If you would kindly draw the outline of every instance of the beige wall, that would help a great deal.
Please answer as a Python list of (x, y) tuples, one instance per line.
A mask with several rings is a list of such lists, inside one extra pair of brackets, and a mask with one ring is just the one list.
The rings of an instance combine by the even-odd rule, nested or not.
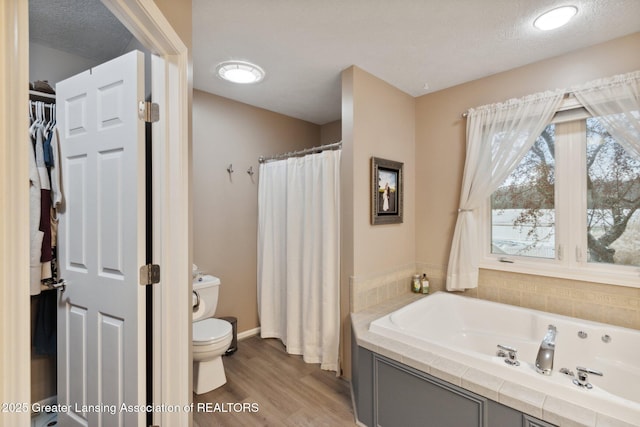
[(320, 144), (323, 145), (334, 143), (341, 141), (342, 137), (342, 124), (341, 120), (336, 120), (336, 121), (325, 124), (320, 127)]
[[(354, 176), (353, 188), (354, 236), (354, 261), (353, 276), (359, 276), (388, 270), (413, 261), (415, 257), (415, 141), (414, 98), (372, 75), (356, 67), (354, 71), (354, 86), (353, 90), (354, 110), (352, 143), (353, 147), (353, 161), (352, 165)], [(370, 159), (374, 156), (403, 163), (404, 214), (403, 223), (386, 225), (370, 225), (371, 169)]]
[[(320, 139), (320, 126), (196, 90), (193, 103), (193, 185), (194, 261), (200, 269), (221, 278), (222, 282), (216, 316), (234, 316), (238, 318), (238, 332), (246, 331), (258, 327), (256, 284), (257, 270), (257, 201), (259, 156), (266, 156), (319, 145)], [(230, 176), (226, 169), (231, 163), (235, 172)], [(250, 166), (256, 173), (251, 177), (246, 173)]]
[[(436, 276), (438, 285), (443, 286), (455, 221), (464, 164), (465, 148), (465, 123), (460, 114), (469, 108), (551, 89), (568, 87), (595, 79), (640, 69), (640, 32), (629, 36), (508, 71), (420, 97), (416, 101), (416, 212), (417, 218), (416, 260)], [(566, 315), (570, 307), (579, 306), (583, 294), (574, 292), (571, 298), (563, 300), (569, 305), (559, 307), (557, 289), (585, 289), (585, 283), (529, 276), (524, 281), (529, 285), (524, 293), (516, 284), (524, 277), (504, 273), (482, 272), (478, 291), (468, 292), (481, 297), (519, 305), (541, 307), (541, 297), (544, 301), (544, 309)], [(616, 308), (616, 304), (607, 304), (611, 298), (631, 294), (640, 299), (640, 290), (615, 286), (597, 285), (598, 298), (592, 298), (587, 302), (597, 304), (597, 313), (603, 313)], [(615, 317), (603, 315), (597, 319), (621, 324)], [(571, 315), (585, 318), (583, 310), (571, 310)], [(496, 275), (504, 283), (512, 285), (496, 286)], [(636, 304), (633, 319), (638, 318), (639, 308)]]
[(192, 0), (154, 0), (155, 5), (156, 4), (188, 49), (191, 50), (192, 46), (192, 33), (193, 29), (192, 24)]
[[(341, 286), (341, 311), (343, 322), (342, 358), (345, 376), (350, 377), (350, 333), (348, 319), (350, 299), (350, 282), (366, 276), (397, 270), (398, 266), (413, 262), (415, 258), (415, 99), (358, 67), (351, 67), (343, 72), (342, 81), (343, 106), (342, 119), (343, 161), (342, 168), (342, 263)], [(404, 163), (404, 220), (402, 224), (370, 225), (371, 171), (371, 158), (375, 156)]]

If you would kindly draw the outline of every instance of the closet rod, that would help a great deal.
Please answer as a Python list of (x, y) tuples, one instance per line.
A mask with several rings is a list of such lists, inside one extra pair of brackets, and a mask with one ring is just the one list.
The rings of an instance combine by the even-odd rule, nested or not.
[(56, 100), (56, 95), (43, 92), (41, 92), (33, 90), (29, 90), (29, 96), (30, 100), (35, 101), (39, 101), (48, 102), (53, 101), (54, 104)]
[(290, 157), (294, 157), (312, 153), (322, 152), (322, 151), (341, 148), (342, 144), (342, 140), (338, 142), (319, 146), (318, 146), (296, 151), (288, 152), (281, 154), (271, 156), (267, 157), (261, 156), (259, 158), (259, 163), (264, 163), (269, 161), (285, 159)]

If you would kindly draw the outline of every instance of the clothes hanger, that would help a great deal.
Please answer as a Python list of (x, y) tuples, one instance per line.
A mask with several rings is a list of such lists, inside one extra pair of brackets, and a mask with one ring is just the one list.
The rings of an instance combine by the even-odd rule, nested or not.
[(33, 109), (35, 114), (35, 118), (32, 123), (29, 129), (30, 134), (32, 138), (36, 138), (36, 130), (39, 125), (39, 102), (34, 100), (33, 105)]
[[(48, 121), (45, 113), (44, 115), (46, 122), (44, 130), (45, 135), (48, 137), (49, 132), (52, 130), (54, 124), (53, 115), (53, 108), (52, 104), (44, 104), (43, 110), (46, 110), (45, 109), (49, 111), (49, 116)], [(43, 111), (43, 113), (45, 112), (47, 111)]]
[(44, 109), (43, 102), (42, 104), (39, 100), (37, 103), (37, 107), (36, 112), (37, 110), (37, 116), (38, 126), (42, 126), (44, 123)]

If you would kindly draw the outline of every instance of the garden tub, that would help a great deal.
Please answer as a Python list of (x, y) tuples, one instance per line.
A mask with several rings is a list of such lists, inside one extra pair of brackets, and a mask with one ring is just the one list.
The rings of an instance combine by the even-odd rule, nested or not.
[[(452, 294), (439, 292), (401, 308), (372, 322), (369, 327), (370, 332), (390, 338), (406, 345), (422, 349), (510, 382), (532, 389), (575, 405), (633, 425), (640, 425), (640, 331)], [(539, 347), (550, 325), (557, 327), (552, 375), (539, 375), (534, 366)], [(589, 382), (594, 386), (590, 389), (582, 388), (573, 383), (574, 376), (561, 373), (561, 369), (575, 375), (578, 366), (602, 372), (603, 376), (589, 375)], [(498, 345), (515, 348), (520, 365), (515, 367), (504, 362), (506, 358), (497, 355)]]

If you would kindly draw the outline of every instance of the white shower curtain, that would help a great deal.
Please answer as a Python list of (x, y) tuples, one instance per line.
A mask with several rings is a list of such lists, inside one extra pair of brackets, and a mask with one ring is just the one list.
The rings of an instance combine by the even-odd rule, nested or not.
[(285, 345), (288, 353), (302, 355), (306, 363), (320, 363), (322, 369), (338, 372), (340, 250), (340, 165), (341, 149), (279, 161), (260, 164), (258, 200), (259, 207), (258, 240), (258, 305), (262, 338), (280, 338)]

